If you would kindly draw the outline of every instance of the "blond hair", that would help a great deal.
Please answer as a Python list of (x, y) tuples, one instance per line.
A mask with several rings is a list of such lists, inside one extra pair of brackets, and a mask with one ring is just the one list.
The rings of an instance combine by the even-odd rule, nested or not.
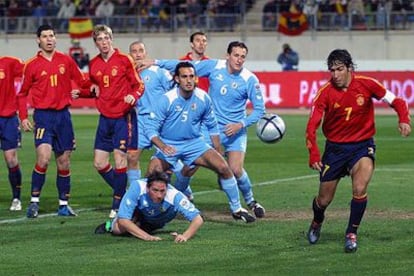
[(109, 35), (110, 38), (113, 39), (113, 34), (112, 29), (108, 26), (103, 24), (99, 24), (95, 26), (94, 25), (93, 34), (92, 32), (93, 39), (96, 43), (96, 40), (99, 34), (102, 33)]

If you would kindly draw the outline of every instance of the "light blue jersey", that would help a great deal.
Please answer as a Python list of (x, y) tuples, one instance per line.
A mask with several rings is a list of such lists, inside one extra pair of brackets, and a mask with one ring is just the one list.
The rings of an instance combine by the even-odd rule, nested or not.
[(147, 184), (146, 179), (141, 179), (132, 183), (122, 199), (117, 217), (117, 218), (128, 219), (134, 219), (134, 213), (137, 212), (139, 222), (153, 227), (154, 229), (162, 227), (176, 217), (177, 213), (179, 213), (189, 221), (192, 221), (200, 212), (187, 198), (184, 194), (175, 189), (172, 185), (168, 184), (166, 196), (164, 200), (160, 203), (154, 203), (149, 196), (147, 192)]
[[(264, 115), (265, 111), (264, 101), (258, 78), (252, 72), (245, 68), (238, 72), (231, 74), (227, 71), (226, 60), (219, 60), (209, 59), (211, 60), (193, 61), (197, 75), (201, 77), (209, 77), (210, 87), (208, 92), (213, 102), (214, 109), (217, 120), (220, 127), (230, 123), (236, 123), (241, 122), (245, 128), (254, 124)], [(156, 64), (168, 70), (173, 70), (180, 60), (157, 60)], [(247, 116), (246, 105), (248, 100), (251, 102), (253, 111)]]
[(161, 95), (168, 91), (172, 88), (173, 83), (171, 74), (165, 69), (161, 68), (157, 66), (152, 66), (139, 72), (139, 74), (144, 83), (145, 87), (145, 91), (141, 98), (137, 102), (136, 106), (138, 109), (138, 115), (149, 114), (152, 107), (156, 105)]
[(218, 135), (217, 121), (214, 114), (212, 102), (209, 96), (203, 90), (196, 88), (190, 98), (186, 99), (180, 96), (178, 86), (163, 95), (158, 99), (157, 104), (153, 108), (153, 113), (151, 113), (146, 132), (149, 139), (158, 136), (162, 139), (177, 141), (182, 141), (196, 139), (202, 137), (201, 128), (201, 122), (206, 126), (210, 135)]
[(138, 110), (138, 146), (139, 149), (148, 149), (152, 147), (152, 144), (150, 140), (146, 135), (145, 131), (148, 120), (149, 114), (151, 113), (152, 107), (157, 105), (157, 101), (159, 100), (160, 96), (164, 94), (172, 88), (173, 83), (171, 74), (165, 69), (163, 69), (157, 66), (152, 66), (139, 72), (140, 76), (143, 81), (145, 85), (145, 91), (143, 95), (137, 102), (136, 107)]

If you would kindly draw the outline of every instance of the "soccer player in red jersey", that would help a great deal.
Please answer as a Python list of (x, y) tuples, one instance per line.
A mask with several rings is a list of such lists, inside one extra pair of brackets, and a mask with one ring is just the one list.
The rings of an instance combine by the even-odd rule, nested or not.
[[(312, 203), (314, 216), (307, 235), (308, 241), (314, 245), (319, 239), (325, 211), (333, 199), (338, 184), (341, 178), (347, 175), (351, 175), (353, 196), (350, 205), (350, 215), (348, 225), (345, 234), (345, 252), (352, 253), (357, 250), (357, 231), (366, 208), (367, 202), (367, 188), (374, 171), (375, 145), (373, 137), (375, 133), (374, 108), (373, 99), (381, 100), (389, 104), (397, 113), (399, 120), (398, 128), (403, 138), (411, 134), (410, 116), (407, 104), (403, 99), (397, 97), (376, 80), (372, 78), (354, 73), (354, 64), (350, 54), (347, 50), (337, 49), (330, 53), (327, 59), (327, 65), (331, 75), (330, 81), (321, 88), (314, 99), (306, 131), (306, 145), (309, 151), (309, 167), (320, 172), (320, 181), (319, 192)], [(326, 139), (324, 154), (321, 158), (316, 139), (316, 131), (323, 119), (322, 129)]]
[[(69, 110), (72, 100), (72, 81), (84, 89), (89, 89), (90, 83), (84, 76), (75, 62), (70, 56), (56, 50), (56, 38), (54, 28), (48, 25), (41, 25), (37, 31), (37, 41), (40, 51), (32, 58), (26, 62), (23, 74), (23, 81), (19, 96), (25, 98), (30, 93), (34, 110), (33, 116), (34, 126), (34, 139), (36, 150), (36, 163), (32, 174), (31, 193), (31, 202), (27, 210), (27, 217), (34, 218), (38, 217), (40, 194), (45, 181), (46, 174), (53, 150), (54, 151), (57, 168), (57, 174), (56, 183), (58, 191), (59, 203), (58, 216), (76, 216), (68, 204), (71, 186), (70, 179), (70, 159), (71, 153), (75, 148), (75, 140), (73, 126)], [(23, 120), (22, 125), (25, 131), (32, 130), (32, 125), (29, 120)], [(27, 119), (27, 115), (21, 119)]]
[[(110, 217), (115, 217), (117, 211), (122, 197), (126, 191), (127, 183), (127, 150), (137, 150), (137, 118), (134, 107), (136, 102), (144, 92), (144, 85), (135, 68), (133, 60), (129, 55), (122, 53), (112, 45), (113, 35), (111, 28), (105, 25), (95, 25), (93, 33), (93, 38), (96, 46), (99, 51), (98, 55), (91, 59), (89, 66), (89, 72), (91, 80), (97, 87), (96, 92), (96, 105), (100, 113), (100, 117), (96, 134), (94, 150), (94, 165), (98, 172), (113, 189), (113, 194), (112, 209), (110, 213)], [(110, 153), (113, 152), (115, 166), (114, 170), (109, 161)]]
[(21, 136), (17, 114), (18, 111), (20, 117), (24, 117), (27, 112), (25, 108), (25, 101), (22, 101), (22, 97), (17, 97), (15, 86), (15, 82), (16, 78), (21, 78), (23, 70), (24, 64), (20, 59), (14, 57), (2, 56), (0, 59), (0, 144), (8, 170), (8, 176), (12, 191), (12, 202), (10, 208), (11, 211), (20, 211), (22, 208), (20, 198), (21, 194), (22, 176), (17, 153), (17, 148), (19, 148), (21, 143)]
[[(205, 53), (207, 46), (208, 42), (207, 41), (207, 35), (203, 32), (199, 31), (192, 34), (191, 33), (190, 39), (190, 43), (191, 51), (189, 52), (184, 56), (178, 59), (181, 59), (179, 60), (197, 61), (209, 59), (209, 58)], [(208, 92), (209, 86), (209, 81), (207, 77), (199, 77), (198, 79), (197, 86), (207, 92)]]

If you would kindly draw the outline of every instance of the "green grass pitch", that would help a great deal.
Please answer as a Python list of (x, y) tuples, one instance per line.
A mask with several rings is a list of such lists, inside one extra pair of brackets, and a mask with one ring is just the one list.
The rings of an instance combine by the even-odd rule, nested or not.
[[(339, 185), (335, 199), (327, 211), (320, 241), (317, 245), (309, 245), (305, 237), (312, 216), (311, 201), (318, 189), (317, 173), (307, 168), (308, 156), (304, 140), (307, 115), (281, 115), (287, 124), (287, 133), (281, 142), (274, 144), (264, 144), (255, 136), (254, 127), (250, 128), (247, 154), (245, 167), (251, 178), (256, 199), (264, 205), (267, 211), (267, 217), (249, 225), (234, 221), (229, 214), (226, 198), (218, 188), (215, 175), (206, 169), (199, 170), (192, 180), (196, 206), (205, 213), (206, 222), (193, 239), (183, 244), (175, 244), (168, 232), (185, 229), (188, 223), (178, 218), (157, 234), (164, 239), (159, 242), (147, 242), (129, 237), (114, 237), (110, 235), (94, 235), (94, 228), (108, 217), (111, 200), (111, 191), (93, 168), (93, 146), (97, 115), (73, 115), (78, 149), (72, 154), (72, 188), (70, 205), (78, 212), (78, 217), (70, 218), (56, 217), (57, 195), (55, 183), (56, 167), (53, 158), (48, 170), (46, 183), (41, 196), (40, 217), (36, 219), (25, 219), (25, 213), (30, 196), (30, 181), (34, 160), (34, 149), (31, 132), (23, 134), (23, 146), (19, 153), (23, 176), (22, 200), (23, 212), (8, 212), (10, 201), (10, 189), (4, 162), (0, 168), (0, 275), (147, 275), (348, 275), (352, 274), (371, 275), (411, 275), (414, 270), (413, 254), (414, 250), (414, 148), (413, 137), (401, 138), (397, 129), (397, 116), (377, 115), (377, 152), (376, 171), (368, 189), (369, 201), (367, 211), (359, 231), (359, 250), (354, 254), (344, 254), (343, 242), (351, 195), (350, 178), (344, 178)], [(145, 170), (151, 152), (145, 152), (141, 163)]]

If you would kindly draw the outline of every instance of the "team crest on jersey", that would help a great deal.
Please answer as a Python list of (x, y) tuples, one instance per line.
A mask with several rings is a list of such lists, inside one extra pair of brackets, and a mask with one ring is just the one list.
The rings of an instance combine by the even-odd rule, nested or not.
[(365, 101), (364, 97), (361, 95), (357, 95), (356, 101), (357, 105), (361, 106), (364, 105)]
[(191, 110), (194, 110), (192, 111), (196, 110), (197, 106), (196, 103), (193, 103), (191, 106)]
[(47, 72), (43, 70), (41, 73), (41, 76), (43, 76), (47, 75)]
[(340, 104), (336, 103), (338, 102), (335, 102), (334, 107), (334, 109), (336, 109), (340, 107)]
[(102, 74), (103, 73), (99, 70), (96, 74), (97, 76), (101, 76)]
[(145, 76), (144, 80), (146, 81), (144, 82), (149, 82), (150, 81), (150, 77), (149, 76)]
[(118, 72), (118, 68), (117, 67), (113, 67), (111, 71), (111, 75), (113, 76), (117, 76)]
[(236, 82), (233, 82), (231, 86), (232, 86), (233, 89), (235, 89), (239, 86), (238, 85)]
[(65, 68), (64, 64), (60, 64), (58, 69), (60, 74), (62, 75), (65, 74)]
[(2, 70), (0, 70), (0, 79), (5, 79), (5, 72)]
[(183, 198), (180, 202), (179, 204), (181, 204), (179, 205), (186, 209), (189, 209), (190, 205), (189, 199), (188, 201), (186, 198)]

